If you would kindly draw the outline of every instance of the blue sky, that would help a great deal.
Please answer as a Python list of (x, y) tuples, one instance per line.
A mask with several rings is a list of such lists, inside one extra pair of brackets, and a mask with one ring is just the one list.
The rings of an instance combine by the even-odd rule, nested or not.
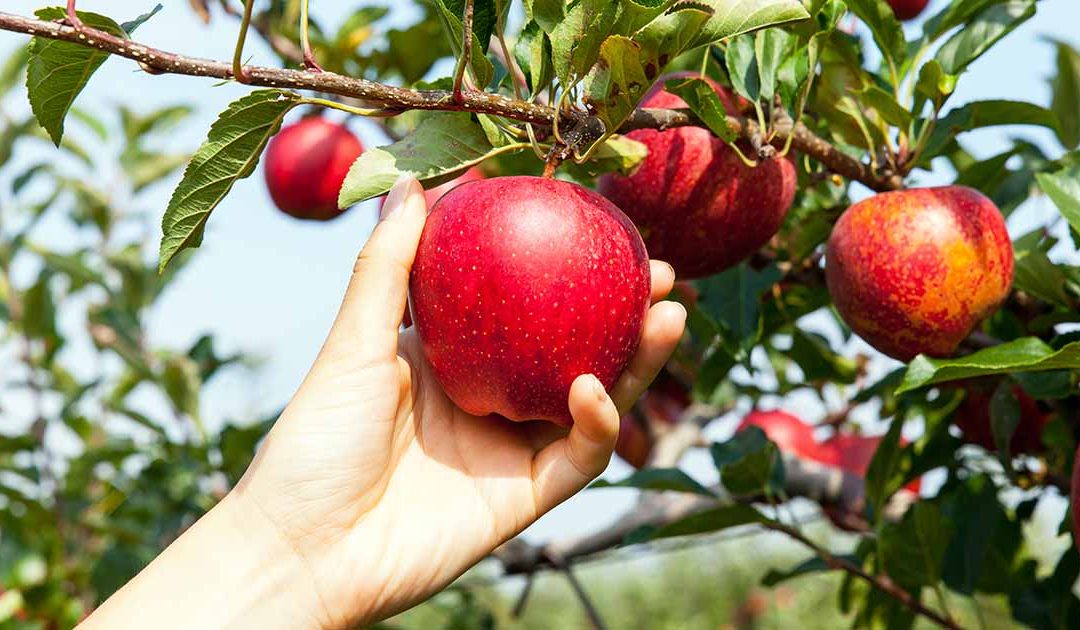
[[(203, 413), (212, 427), (229, 418), (251, 418), (279, 407), (289, 398), (311, 363), (334, 316), (355, 257), (374, 224), (376, 205), (367, 202), (328, 225), (297, 222), (274, 210), (259, 173), (238, 184), (209, 220), (204, 243), (194, 261), (162, 300), (150, 318), (151, 341), (158, 346), (185, 347), (204, 332), (214, 332), (224, 348), (249, 352), (266, 360), (255, 372), (234, 371), (210, 386), (203, 399)], [(975, 99), (1004, 98), (1049, 104), (1049, 79), (1053, 73), (1053, 48), (1045, 38), (1061, 39), (1079, 45), (1080, 4), (1074, 0), (1043, 0), (1037, 15), (977, 62), (963, 79), (951, 103), (954, 107)], [(234, 84), (218, 85), (204, 79), (147, 75), (125, 60), (113, 59), (96, 74), (76, 104), (89, 111), (109, 111), (122, 102), (141, 112), (172, 104), (195, 104), (197, 113), (168, 139), (177, 150), (194, 150), (218, 112), (248, 89)], [(137, 39), (159, 48), (219, 59), (231, 59), (237, 22), (219, 14), (208, 28), (195, 18), (186, 0), (163, 0), (164, 10), (139, 30)], [(541, 537), (585, 529), (611, 518), (632, 499), (628, 492), (598, 491), (574, 498), (538, 523), (529, 533)], [(1037, 142), (1054, 155), (1060, 150), (1049, 131), (1018, 127), (993, 129), (970, 134), (962, 141), (979, 156), (989, 156), (1006, 147), (1010, 136), (1022, 136)], [(81, 0), (78, 7), (126, 20), (151, 7), (153, 3)], [(1045, 200), (1034, 200), (1009, 224), (1015, 234), (1054, 211)], [(356, 4), (312, 0), (312, 12), (328, 24), (336, 24)], [(157, 225), (176, 178), (143, 197), (143, 207)], [(257, 36), (248, 39), (247, 57), (254, 63), (273, 64), (274, 58)], [(368, 146), (386, 142), (375, 126), (358, 119), (349, 123)], [(44, 4), (27, 0), (5, 0), (3, 11), (27, 15)], [(19, 93), (0, 103), (5, 114), (22, 117), (29, 108)], [(0, 32), (0, 54), (7, 55), (26, 38)], [(951, 173), (919, 174), (915, 181), (921, 184), (948, 183)], [(821, 408), (796, 402), (795, 409), (811, 420), (825, 412)], [(691, 469), (707, 471), (706, 459), (691, 456)], [(931, 0), (928, 16), (946, 4), (945, 0)], [(616, 461), (607, 474), (617, 476), (627, 469)], [(21, 154), (16, 160), (28, 163), (29, 157)], [(393, 2), (370, 2), (390, 7)]]

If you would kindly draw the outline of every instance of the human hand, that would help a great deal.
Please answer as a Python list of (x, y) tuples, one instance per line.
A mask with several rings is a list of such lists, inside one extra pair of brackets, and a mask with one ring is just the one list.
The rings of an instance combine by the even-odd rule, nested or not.
[[(433, 595), (498, 546), (583, 487), (605, 469), (616, 441), (620, 415), (638, 398), (668, 358), (682, 334), (686, 314), (681, 304), (657, 301), (647, 314), (639, 350), (609, 396), (595, 376), (582, 375), (573, 382), (568, 402), (575, 424), (568, 430), (546, 422), (512, 423), (501, 418), (471, 416), (449, 401), (424, 358), (414, 329), (399, 330), (407, 299), (409, 272), (427, 213), (422, 188), (412, 179), (399, 181), (384, 205), (384, 216), (361, 253), (337, 318), (313, 367), (271, 431), (243, 479), (215, 511), (223, 513), (217, 520), (279, 563), (275, 578), (277, 605), (290, 613), (289, 625), (352, 627), (389, 616)], [(652, 300), (669, 294), (675, 277), (669, 265), (652, 262)]]

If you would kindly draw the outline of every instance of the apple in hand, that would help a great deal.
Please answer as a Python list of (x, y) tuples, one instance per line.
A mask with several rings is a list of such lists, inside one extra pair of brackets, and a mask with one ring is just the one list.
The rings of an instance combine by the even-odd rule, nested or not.
[(838, 311), (850, 328), (878, 351), (905, 362), (921, 353), (936, 357), (948, 357), (982, 320), (995, 311), (1008, 296), (1013, 276), (1013, 250), (1002, 215), (993, 202), (979, 192), (961, 185), (881, 193), (852, 205), (838, 220), (827, 243), (826, 274), (828, 288)]
[[(648, 155), (633, 176), (606, 174), (598, 181), (598, 190), (623, 210), (638, 227), (652, 256), (670, 263), (681, 280), (718, 273), (737, 264), (765, 245), (780, 227), (793, 201), (797, 177), (795, 168), (790, 159), (761, 160), (756, 167), (747, 166), (731, 148), (704, 127), (682, 127), (663, 131), (646, 129), (631, 131), (627, 136), (642, 143), (648, 148)], [(686, 108), (686, 104), (681, 98), (662, 89), (664, 81), (687, 75), (668, 75), (660, 79), (652, 94), (643, 99), (643, 106), (649, 108)], [(736, 113), (734, 98), (724, 87), (714, 86), (729, 113)], [(750, 145), (741, 140), (739, 145), (744, 154), (753, 155)]]
[[(965, 441), (981, 446), (989, 451), (997, 451), (991, 424), (990, 405), (993, 394), (999, 380), (983, 378), (964, 381), (957, 384), (966, 391), (965, 397), (957, 409), (953, 417), (954, 424), (962, 430)], [(1009, 443), (1010, 453), (1014, 455), (1039, 453), (1045, 450), (1042, 438), (1043, 431), (1052, 414), (1041, 409), (1037, 401), (1030, 396), (1018, 385), (1014, 385), (1011, 390), (1019, 405), (1020, 419)]]
[(460, 185), (441, 198), (431, 210), (420, 240), (410, 280), (412, 318), (428, 362), (452, 402), (473, 415), (498, 414), (515, 421), (541, 419), (565, 425), (573, 423), (567, 404), (571, 382), (581, 374), (592, 374), (610, 389), (636, 350), (650, 298), (649, 259), (640, 237), (622, 211), (596, 193), (569, 182), (521, 176), (485, 179)]
[(799, 458), (820, 461), (820, 445), (814, 437), (813, 427), (807, 424), (797, 417), (784, 411), (776, 410), (774, 411), (753, 411), (742, 420), (736, 431), (742, 431), (751, 426), (755, 426), (761, 429), (770, 440), (776, 444), (780, 451)]
[(895, 15), (900, 20), (911, 20), (918, 16), (926, 7), (929, 4), (929, 0), (887, 0)]
[(291, 216), (301, 219), (324, 221), (335, 218), (344, 212), (337, 204), (339, 191), (350, 168), (363, 151), (362, 143), (345, 125), (327, 120), (320, 116), (310, 116), (296, 123), (283, 127), (270, 141), (266, 150), (264, 165), (265, 181), (272, 199), (278, 208)]

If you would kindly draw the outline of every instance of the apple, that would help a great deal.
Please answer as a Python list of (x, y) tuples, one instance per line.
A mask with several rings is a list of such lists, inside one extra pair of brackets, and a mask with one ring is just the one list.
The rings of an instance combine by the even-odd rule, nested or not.
[(926, 7), (929, 3), (929, 0), (887, 0), (897, 19), (902, 20), (911, 20), (918, 16)]
[(755, 411), (746, 416), (737, 428), (736, 432), (742, 431), (751, 426), (755, 426), (761, 429), (771, 441), (783, 452), (804, 459), (820, 461), (820, 445), (814, 437), (813, 427), (805, 423), (796, 416), (780, 410), (770, 411)]
[[(711, 275), (732, 267), (765, 245), (780, 227), (794, 199), (797, 173), (790, 159), (761, 160), (757, 167), (747, 166), (729, 146), (706, 129), (699, 127), (682, 127), (663, 131), (646, 129), (632, 131), (627, 136), (647, 145), (648, 155), (633, 175), (606, 174), (598, 181), (598, 190), (623, 210), (638, 227), (652, 256), (671, 263), (680, 279), (686, 279)], [(643, 106), (651, 108), (686, 108), (686, 104), (681, 98), (662, 89), (664, 81), (685, 76), (677, 74), (662, 77), (656, 87), (643, 101)], [(737, 113), (735, 98), (725, 88), (715, 85), (716, 89), (729, 113)], [(744, 153), (752, 156), (753, 152), (748, 143), (740, 141), (738, 145)]]
[[(821, 444), (821, 455), (820, 462), (835, 467), (860, 477), (865, 477), (875, 454), (884, 436), (871, 436), (842, 432), (838, 432)], [(917, 479), (907, 484), (906, 489), (917, 494), (921, 487), (921, 481)], [(901, 446), (908, 444), (906, 440), (901, 439)]]
[(905, 362), (921, 353), (936, 357), (950, 356), (965, 337), (1006, 299), (1011, 286), (1014, 262), (1012, 246), (1001, 213), (992, 201), (977, 191), (960, 185), (881, 193), (850, 206), (837, 222), (827, 243), (826, 278), (829, 292), (841, 316), (850, 328), (878, 351)]
[[(965, 397), (957, 409), (953, 417), (953, 422), (963, 433), (963, 437), (967, 442), (981, 446), (990, 451), (997, 450), (991, 426), (990, 404), (993, 393), (999, 381), (994, 378), (962, 381), (957, 384), (966, 391)], [(1009, 444), (1012, 455), (1041, 453), (1045, 449), (1042, 439), (1043, 431), (1052, 414), (1041, 409), (1037, 401), (1030, 396), (1018, 385), (1014, 385), (1011, 389), (1020, 407), (1020, 420)]]
[(673, 426), (678, 423), (691, 401), (688, 388), (665, 369), (658, 377), (642, 397), (637, 407), (621, 418), (619, 437), (614, 452), (636, 469), (644, 466), (652, 449), (652, 442), (645, 426)]
[(272, 199), (277, 207), (285, 213), (299, 219), (325, 221), (335, 218), (344, 212), (337, 204), (339, 191), (350, 168), (363, 151), (362, 143), (345, 125), (327, 120), (319, 116), (311, 116), (284, 127), (270, 141), (266, 150), (264, 166), (265, 181)]
[(637, 348), (650, 296), (649, 260), (643, 242), (626, 215), (599, 194), (572, 183), (535, 177), (515, 176), (472, 181), (452, 189), (432, 207), (418, 247), (410, 281), (412, 319), (433, 372), (452, 401), (473, 415), (499, 414), (513, 421), (540, 419), (566, 425), (572, 424), (567, 402), (571, 382), (581, 374), (594, 374), (607, 389), (614, 384)]

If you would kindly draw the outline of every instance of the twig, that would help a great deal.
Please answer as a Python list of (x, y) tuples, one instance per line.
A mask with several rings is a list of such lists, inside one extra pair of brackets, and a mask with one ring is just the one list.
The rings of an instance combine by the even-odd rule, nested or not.
[(255, 0), (243, 0), (244, 7), (244, 11), (239, 29), (238, 39), (235, 47), (232, 66), (232, 74), (233, 78), (241, 83), (248, 84), (252, 83), (252, 79), (249, 73), (243, 66), (242, 56), (248, 30)]
[(531, 573), (526, 576), (526, 581), (516, 603), (512, 610), (511, 616), (516, 619), (521, 617), (523, 613), (535, 581), (535, 573)]
[(309, 0), (303, 0), (301, 4), (301, 35), (303, 62), (305, 69), (317, 72), (322, 72), (323, 68), (318, 64), (315, 58), (310, 44), (309, 33)]
[(77, 30), (81, 30), (84, 26), (80, 19), (78, 18), (75, 6), (76, 4), (76, 0), (67, 0), (66, 8), (67, 18), (70, 25)]
[[(551, 126), (558, 115), (555, 109), (546, 105), (518, 100), (478, 90), (463, 90), (460, 101), (455, 101), (453, 92), (442, 90), (416, 90), (385, 85), (380, 83), (330, 72), (315, 73), (289, 69), (248, 66), (241, 68), (249, 85), (266, 87), (310, 90), (359, 99), (392, 111), (425, 110), (464, 111), (490, 114), (526, 123)], [(230, 80), (237, 77), (232, 65), (216, 61), (190, 57), (158, 49), (97, 30), (84, 27), (81, 32), (67, 25), (0, 12), (0, 29), (24, 34), (80, 44), (133, 60), (156, 72)], [(896, 174), (879, 175), (867, 165), (843, 153), (800, 123), (792, 129), (792, 148), (813, 157), (837, 174), (860, 182), (875, 191), (893, 190), (903, 187), (902, 177)], [(644, 109), (636, 112), (619, 128), (620, 133), (643, 128), (661, 129), (703, 124), (687, 110)], [(728, 123), (740, 135), (749, 139), (757, 124), (740, 117), (728, 117)], [(787, 134), (777, 133), (770, 143), (781, 147), (787, 140)], [(561, 119), (569, 125), (572, 121), (571, 114), (562, 114)]]
[(465, 0), (462, 26), (462, 47), (461, 56), (455, 68), (453, 84), (453, 101), (458, 104), (463, 103), (462, 87), (465, 71), (471, 62), (471, 55), (472, 51), (474, 0)]
[(956, 622), (927, 607), (905, 590), (886, 577), (871, 575), (862, 568), (851, 562), (835, 556), (827, 550), (819, 546), (796, 529), (770, 519), (763, 524), (766, 528), (783, 533), (811, 549), (818, 556), (831, 568), (835, 570), (841, 570), (861, 579), (893, 598), (912, 611), (925, 617), (946, 628), (953, 630), (963, 630)]
[(566, 559), (561, 556), (556, 552), (548, 550), (545, 554), (550, 562), (564, 574), (578, 598), (581, 602), (592, 625), (595, 630), (605, 630), (606, 625), (584, 588), (575, 575)]

